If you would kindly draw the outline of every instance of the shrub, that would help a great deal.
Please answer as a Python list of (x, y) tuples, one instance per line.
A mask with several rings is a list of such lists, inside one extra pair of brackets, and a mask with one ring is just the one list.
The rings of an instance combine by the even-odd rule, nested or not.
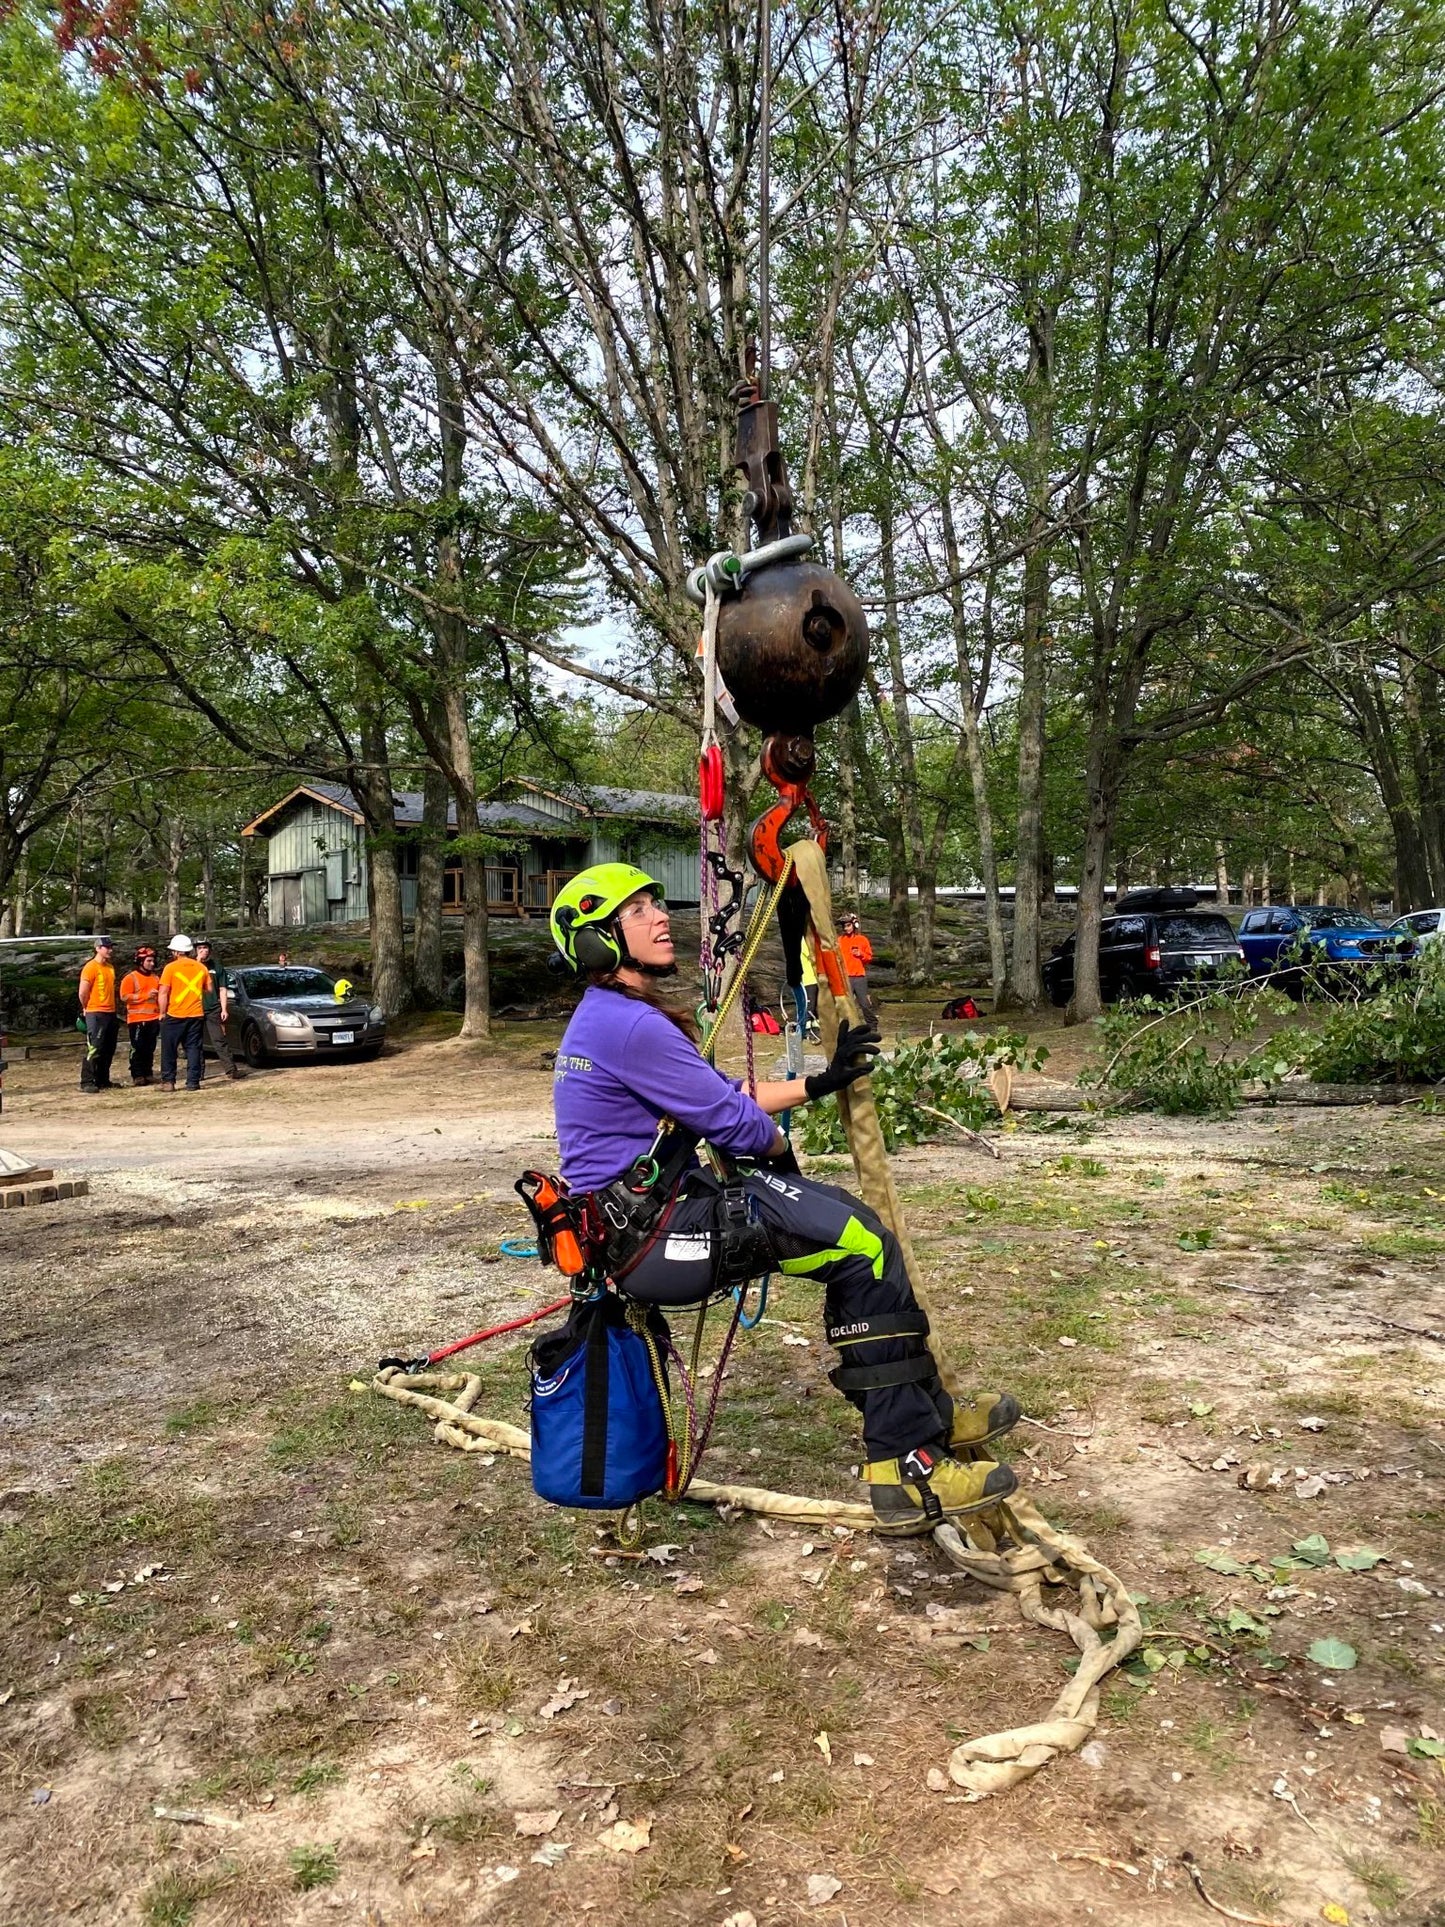
[[(1023, 1034), (1006, 1030), (946, 1037), (932, 1033), (918, 1042), (900, 1044), (891, 1055), (879, 1059), (870, 1081), (887, 1150), (947, 1136), (949, 1119), (976, 1131), (999, 1119), (997, 1106), (984, 1081), (992, 1070), (1003, 1065), (1026, 1070), (1038, 1070), (1049, 1055), (1043, 1048), (1030, 1049)], [(846, 1150), (840, 1110), (835, 1101), (804, 1107), (797, 1124), (800, 1147), (811, 1154)]]
[(1318, 1082), (1351, 1083), (1388, 1082), (1438, 1082), (1445, 1078), (1445, 942), (1427, 943), (1409, 975), (1389, 984), (1372, 1001), (1343, 1004), (1329, 1011), (1305, 1059), (1310, 1074)]
[(1081, 1073), (1079, 1084), (1127, 1093), (1134, 1105), (1172, 1115), (1226, 1113), (1237, 1106), (1243, 1085), (1250, 1080), (1273, 1086), (1298, 1065), (1299, 1046), (1279, 1036), (1249, 1045), (1264, 1015), (1289, 1013), (1292, 1007), (1280, 993), (1251, 989), (1244, 981), (1220, 986), (1184, 1003), (1168, 1004), (1148, 997), (1119, 1004), (1098, 1022), (1109, 1055), (1104, 1066)]

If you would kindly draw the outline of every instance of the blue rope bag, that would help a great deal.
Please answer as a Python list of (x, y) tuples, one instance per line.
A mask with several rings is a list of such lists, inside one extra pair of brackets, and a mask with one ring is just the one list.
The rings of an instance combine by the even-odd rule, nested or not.
[[(537, 1496), (560, 1506), (605, 1510), (625, 1508), (665, 1488), (668, 1459), (667, 1423), (646, 1340), (629, 1325), (620, 1299), (608, 1292), (574, 1307), (563, 1327), (535, 1341), (530, 1354), (531, 1380), (530, 1416), (532, 1481)], [(649, 1312), (648, 1326), (660, 1353), (669, 1335), (666, 1321), (654, 1310)]]

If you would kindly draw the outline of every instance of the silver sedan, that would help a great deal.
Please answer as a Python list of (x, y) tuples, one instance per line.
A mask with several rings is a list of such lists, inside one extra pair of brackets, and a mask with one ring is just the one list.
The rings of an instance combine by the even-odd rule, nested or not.
[(386, 1040), (384, 1011), (346, 989), (339, 996), (336, 981), (321, 971), (307, 966), (245, 966), (227, 971), (230, 1000), (228, 1034), (251, 1065), (258, 1068), (276, 1059), (377, 1056)]

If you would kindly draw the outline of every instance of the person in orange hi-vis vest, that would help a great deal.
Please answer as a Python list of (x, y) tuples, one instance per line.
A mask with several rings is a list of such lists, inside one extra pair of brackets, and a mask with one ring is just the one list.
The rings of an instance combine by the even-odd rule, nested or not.
[(867, 968), (873, 957), (872, 945), (866, 935), (862, 933), (857, 915), (850, 912), (844, 916), (839, 927), (838, 947), (849, 981), (849, 987), (867, 1024), (874, 1029), (880, 1029), (878, 1015), (870, 994), (867, 976)]
[(95, 955), (81, 970), (78, 988), (79, 1001), (86, 1034), (86, 1047), (81, 1066), (80, 1080), (82, 1092), (94, 1094), (111, 1089), (111, 1067), (117, 1040), (116, 987), (113, 941), (107, 934), (94, 938)]
[(156, 971), (155, 951), (149, 944), (141, 944), (137, 948), (132, 969), (121, 982), (118, 992), (125, 1009), (130, 1044), (129, 1069), (132, 1086), (150, 1086), (153, 1082), (154, 1062), (159, 1030), (159, 1001), (160, 979)]
[(168, 947), (171, 957), (161, 975), (159, 992), (161, 1063), (161, 1090), (174, 1091), (179, 1052), (185, 1050), (187, 1091), (200, 1089), (204, 1074), (204, 1001), (211, 984), (211, 972), (195, 958), (192, 940), (182, 932), (171, 938)]

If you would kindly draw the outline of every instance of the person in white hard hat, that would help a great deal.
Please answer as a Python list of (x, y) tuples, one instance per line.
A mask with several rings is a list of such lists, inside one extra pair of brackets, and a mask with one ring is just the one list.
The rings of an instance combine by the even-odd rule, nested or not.
[(174, 1092), (179, 1051), (185, 1049), (187, 1090), (199, 1090), (204, 1074), (204, 999), (211, 986), (211, 974), (207, 966), (196, 959), (190, 937), (181, 932), (171, 938), (168, 947), (172, 957), (162, 972), (158, 997), (161, 1020), (161, 1090)]

